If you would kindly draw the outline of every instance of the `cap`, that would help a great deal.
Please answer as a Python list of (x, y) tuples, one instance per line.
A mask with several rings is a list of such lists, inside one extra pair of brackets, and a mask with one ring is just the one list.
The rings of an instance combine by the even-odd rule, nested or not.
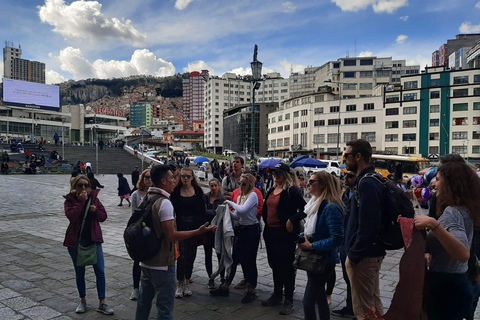
[(135, 166), (134, 168), (139, 168), (139, 166)]
[(273, 172), (277, 172), (281, 173), (286, 172), (290, 172), (290, 167), (284, 163), (278, 163), (273, 169), (272, 167)]

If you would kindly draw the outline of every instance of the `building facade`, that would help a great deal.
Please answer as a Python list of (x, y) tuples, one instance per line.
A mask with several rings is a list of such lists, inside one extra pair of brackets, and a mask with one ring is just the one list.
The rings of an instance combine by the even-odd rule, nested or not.
[(152, 105), (149, 103), (137, 103), (130, 106), (130, 127), (143, 127), (148, 130), (152, 124)]
[[(480, 33), (474, 34), (460, 34), (456, 35), (455, 39), (448, 39), (446, 44), (444, 44), (437, 50), (432, 53), (432, 67), (444, 66), (447, 67), (449, 66), (449, 55), (457, 51), (462, 48), (470, 48), (474, 47), (476, 43), (480, 40)], [(438, 54), (438, 60), (436, 57)]]
[(192, 72), (188, 79), (183, 79), (182, 83), (183, 87), (183, 104), (184, 120), (191, 128), (194, 121), (204, 121), (204, 86), (207, 81), (208, 83), (209, 75), (208, 70), (203, 70), (200, 72)]
[(40, 83), (45, 83), (45, 64), (41, 62), (35, 61), (31, 61), (26, 59), (22, 59), (22, 50), (20, 45), (16, 49), (12, 42), (6, 42), (6, 45), (3, 50), (4, 72), (3, 78)]

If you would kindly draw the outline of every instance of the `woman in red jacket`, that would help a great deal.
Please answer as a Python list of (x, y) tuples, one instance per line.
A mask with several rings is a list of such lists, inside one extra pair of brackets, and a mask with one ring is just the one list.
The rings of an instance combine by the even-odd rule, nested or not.
[[(104, 207), (97, 197), (99, 190), (92, 191), (90, 181), (86, 176), (81, 175), (74, 178), (71, 183), (71, 192), (63, 197), (66, 199), (64, 205), (66, 215), (70, 222), (65, 235), (64, 246), (68, 247), (68, 251), (72, 259), (74, 265), (76, 276), (76, 284), (82, 301), (76, 309), (76, 313), (83, 313), (87, 310), (85, 275), (85, 267), (81, 267), (77, 266), (77, 250), (79, 238), (81, 246), (89, 246), (96, 242), (97, 248), (97, 264), (93, 265), (96, 278), (97, 291), (99, 300), (99, 306), (97, 311), (108, 315), (115, 313), (105, 302), (105, 288), (106, 286), (104, 268), (104, 259), (102, 247), (103, 240), (100, 222), (106, 221), (107, 215)], [(91, 198), (91, 203), (85, 221), (84, 227), (81, 236), (80, 232), (86, 209), (88, 198)]]

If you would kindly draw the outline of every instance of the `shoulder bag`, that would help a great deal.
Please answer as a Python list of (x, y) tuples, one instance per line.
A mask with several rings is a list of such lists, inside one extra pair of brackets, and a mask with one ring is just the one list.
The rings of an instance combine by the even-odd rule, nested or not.
[(299, 248), (297, 248), (295, 252), (295, 259), (293, 263), (293, 266), (298, 269), (304, 270), (311, 273), (320, 274), (324, 272), (327, 262), (327, 257), (317, 253), (313, 250), (309, 251), (304, 251)]
[(95, 243), (89, 246), (85, 247), (80, 244), (80, 241), (84, 226), (87, 215), (90, 207), (91, 199), (89, 198), (86, 208), (80, 232), (78, 241), (77, 256), (77, 266), (84, 267), (89, 265), (93, 265), (97, 264), (97, 244)]

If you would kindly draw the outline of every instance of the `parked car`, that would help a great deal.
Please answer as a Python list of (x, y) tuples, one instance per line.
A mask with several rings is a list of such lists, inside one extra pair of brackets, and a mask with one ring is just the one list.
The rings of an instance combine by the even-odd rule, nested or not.
[(309, 175), (313, 173), (314, 172), (322, 171), (326, 171), (334, 176), (339, 177), (340, 177), (340, 162), (335, 160), (320, 160), (328, 165), (326, 168), (312, 168), (304, 167), (304, 171)]

